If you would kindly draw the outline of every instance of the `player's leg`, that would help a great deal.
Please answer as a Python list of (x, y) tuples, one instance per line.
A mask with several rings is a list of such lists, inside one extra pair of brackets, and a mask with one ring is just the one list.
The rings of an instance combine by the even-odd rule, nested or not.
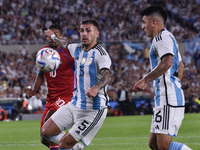
[[(52, 141), (53, 143), (53, 141), (56, 143), (60, 143), (59, 142), (59, 139), (58, 142), (54, 141), (54, 140), (53, 139), (57, 138), (60, 133), (62, 132), (55, 122), (50, 118), (45, 123), (42, 128), (42, 136), (47, 139)], [(60, 139), (62, 138), (61, 136)], [(64, 134), (63, 135), (64, 137)]]
[(69, 132), (67, 132), (63, 137), (61, 140), (60, 145), (60, 150), (62, 150), (63, 148), (63, 150), (67, 149), (72, 150), (83, 150), (84, 148), (84, 147), (81, 143), (77, 143), (77, 142)]
[(162, 134), (157, 134), (157, 139), (158, 149), (161, 150), (191, 150), (189, 147), (182, 143), (172, 141), (172, 137), (168, 135)]
[(166, 134), (156, 134), (157, 140), (157, 145), (159, 150), (168, 150), (171, 142), (172, 142), (172, 137)]
[(172, 141), (172, 137), (168, 135), (164, 134), (154, 134), (154, 133), (150, 135), (149, 147), (153, 150), (191, 150), (190, 148), (185, 145), (181, 143), (175, 142)]
[[(70, 113), (75, 111), (71, 110), (70, 109), (68, 105), (66, 105), (62, 107), (53, 114), (50, 119), (48, 119), (46, 123), (44, 125), (42, 129), (42, 134), (45, 138), (54, 143), (60, 144), (61, 140), (66, 133), (63, 130), (67, 129), (73, 125), (72, 113)], [(71, 149), (74, 150), (83, 150), (83, 145), (79, 143), (76, 144), (76, 141), (72, 146), (74, 145), (75, 146)]]
[(74, 111), (68, 106), (70, 104), (66, 104), (56, 111), (45, 123), (42, 128), (42, 135), (47, 139), (55, 143), (57, 143), (59, 144), (61, 139), (66, 133), (65, 134), (64, 130), (70, 128), (68, 127), (72, 127), (73, 123), (73, 116)]
[(157, 138), (155, 133), (151, 133), (150, 136), (149, 143), (149, 147), (153, 150), (158, 150), (157, 142)]
[(64, 136), (61, 140), (63, 143), (63, 145), (60, 144), (60, 148), (70, 148), (72, 144), (73, 145), (75, 141), (77, 142), (81, 141), (84, 145), (88, 146), (91, 142), (101, 127), (106, 117), (107, 113), (107, 109), (97, 110), (83, 110), (77, 109), (75, 108), (76, 111), (74, 112), (77, 112), (75, 118), (78, 118), (74, 120), (75, 123), (71, 129), (69, 130), (68, 135)]
[[(176, 136), (181, 125), (184, 117), (184, 108), (182, 107), (172, 107), (167, 105), (163, 105), (163, 106), (155, 108), (154, 111), (154, 115), (152, 119), (151, 132), (152, 133), (156, 134), (157, 144), (157, 148), (160, 150), (190, 150), (187, 146), (181, 143), (175, 142), (172, 141), (173, 136)], [(151, 139), (155, 139), (155, 137)], [(152, 143), (151, 147), (153, 145)]]
[[(50, 150), (58, 150), (59, 148), (59, 144), (55, 143), (54, 143), (50, 141), (45, 138), (44, 137), (42, 134), (42, 130), (41, 133), (41, 142), (48, 147), (49, 147)], [(43, 122), (44, 124), (55, 112), (55, 110), (49, 110), (46, 115)]]
[(44, 107), (46, 108), (44, 109), (40, 124), (40, 131), (41, 143), (48, 147), (50, 146), (49, 141), (44, 138), (42, 134), (42, 128), (45, 122), (46, 122), (47, 116), (47, 115), (49, 111), (48, 107)]
[[(179, 108), (180, 107), (176, 108), (170, 108), (170, 119), (169, 117), (170, 121), (170, 125), (169, 125), (170, 127), (168, 135), (170, 135), (172, 137), (177, 135), (178, 133), (178, 131), (182, 123), (182, 121), (184, 117), (185, 108), (183, 107)], [(171, 143), (169, 145), (169, 150), (192, 150), (189, 147), (182, 143), (171, 141)], [(175, 128), (172, 128), (173, 127)]]
[(62, 137), (59, 147), (62, 149), (69, 149), (73, 147), (77, 142), (69, 132), (68, 132)]

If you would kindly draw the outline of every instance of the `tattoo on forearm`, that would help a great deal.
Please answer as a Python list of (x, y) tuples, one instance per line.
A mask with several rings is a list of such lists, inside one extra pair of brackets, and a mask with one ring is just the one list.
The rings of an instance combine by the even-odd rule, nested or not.
[(145, 82), (149, 82), (157, 78), (165, 73), (169, 68), (168, 64), (167, 66), (168, 62), (166, 62), (170, 60), (167, 58), (171, 56), (169, 55), (170, 56), (165, 56), (165, 60), (163, 60), (151, 73), (147, 76), (149, 77), (145, 77)]
[(56, 42), (57, 42), (65, 48), (67, 48), (67, 45), (70, 43), (67, 41), (68, 40), (63, 37), (54, 36), (56, 37), (54, 38)]
[(102, 76), (99, 81), (95, 86), (100, 88), (100, 89), (105, 86), (106, 86), (107, 83), (108, 85), (108, 81), (109, 82), (111, 78), (111, 74), (109, 70), (105, 69), (104, 68), (101, 72)]

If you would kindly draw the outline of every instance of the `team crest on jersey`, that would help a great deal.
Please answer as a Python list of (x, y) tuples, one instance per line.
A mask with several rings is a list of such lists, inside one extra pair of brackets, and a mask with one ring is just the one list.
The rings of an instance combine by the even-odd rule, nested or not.
[(89, 57), (88, 64), (89, 66), (92, 62), (93, 60), (92, 56), (90, 59)]
[(86, 59), (87, 58), (82, 58), (81, 64), (83, 65), (85, 63)]

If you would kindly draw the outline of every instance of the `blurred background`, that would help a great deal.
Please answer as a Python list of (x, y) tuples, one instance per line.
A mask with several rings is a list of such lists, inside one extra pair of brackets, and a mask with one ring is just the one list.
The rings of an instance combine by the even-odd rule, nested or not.
[(0, 0), (0, 104), (8, 115), (7, 119), (15, 120), (19, 120), (21, 114), (41, 114), (44, 107), (47, 91), (46, 83), (43, 84), (36, 96), (29, 100), (24, 98), (26, 87), (33, 85), (38, 69), (35, 64), (35, 56), (38, 50), (47, 44), (46, 38), (43, 32), (53, 23), (59, 24), (63, 28), (64, 36), (73, 42), (79, 42), (79, 24), (82, 19), (89, 18), (94, 18), (99, 22), (100, 28), (100, 35), (98, 41), (108, 52), (112, 60), (111, 73), (112, 71), (112, 78), (108, 86), (108, 93), (111, 97), (115, 97), (115, 102), (111, 98), (108, 114), (108, 116), (137, 115), (152, 114), (152, 106), (154, 105), (152, 84), (150, 82), (145, 91), (135, 93), (131, 91), (132, 85), (150, 71), (149, 60), (149, 51), (151, 44), (151, 39), (147, 37), (141, 27), (141, 19), (140, 14), (141, 10), (152, 4), (156, 4), (165, 8), (168, 14), (168, 19), (166, 23), (166, 28), (173, 33), (179, 43), (179, 46), (183, 61), (185, 65), (184, 76), (182, 81), (186, 102), (186, 106), (185, 113), (198, 113), (200, 110), (200, 99), (199, 101), (200, 92), (199, 88), (200, 84), (200, 47), (199, 43), (200, 29), (200, 0), (106, 0), (9, 0)]

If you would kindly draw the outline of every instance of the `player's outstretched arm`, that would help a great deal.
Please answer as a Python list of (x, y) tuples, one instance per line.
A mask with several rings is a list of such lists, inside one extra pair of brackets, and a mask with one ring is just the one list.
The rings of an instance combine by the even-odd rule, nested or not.
[(111, 78), (111, 74), (109, 70), (107, 69), (102, 69), (101, 72), (102, 77), (100, 79), (94, 86), (87, 91), (86, 95), (89, 97), (95, 97), (100, 89), (107, 85), (109, 82)]
[(66, 38), (57, 36), (58, 35), (55, 35), (53, 31), (49, 29), (44, 31), (46, 36), (51, 37), (51, 39), (52, 39), (57, 42), (61, 45), (62, 45), (62, 47), (66, 48), (66, 50), (69, 43), (70, 43)]
[(39, 72), (36, 78), (33, 89), (30, 87), (29, 86), (26, 92), (26, 98), (28, 99), (32, 97), (34, 94), (35, 96), (35, 94), (40, 87), (44, 81), (44, 72), (40, 71)]

